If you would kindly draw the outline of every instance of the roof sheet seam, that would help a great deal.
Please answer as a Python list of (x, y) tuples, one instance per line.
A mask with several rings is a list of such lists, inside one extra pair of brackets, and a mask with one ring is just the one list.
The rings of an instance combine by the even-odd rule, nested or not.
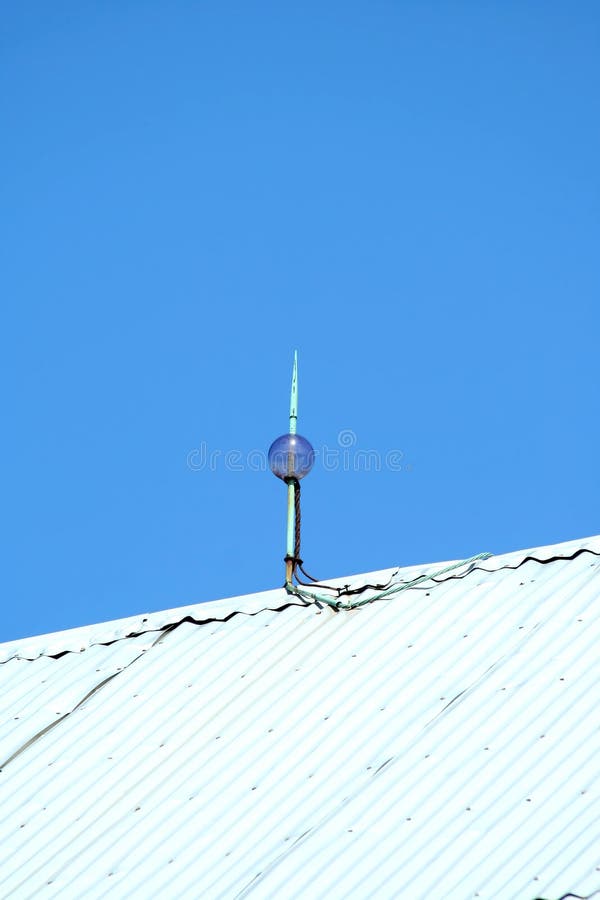
[[(0, 772), (4, 771), (7, 765), (13, 761), (29, 748), (36, 743), (46, 734), (52, 730), (67, 718), (107, 684), (131, 666), (145, 654), (148, 648), (145, 648), (127, 664), (103, 679), (86, 693), (72, 708), (55, 720), (46, 725), (26, 741), (5, 760), (0, 765)], [(167, 630), (162, 630), (161, 633), (153, 643), (150, 649), (165, 637), (166, 633), (174, 628), (170, 628)]]
[[(297, 849), (298, 845), (321, 828), (342, 808), (361, 794), (368, 788), (368, 781), (350, 795), (345, 797), (333, 807), (317, 822), (304, 832), (287, 848), (281, 854), (270, 861), (261, 871), (254, 875), (251, 881), (236, 895), (235, 900), (242, 900), (252, 892), (258, 883), (263, 881), (281, 862)], [(455, 702), (465, 695), (469, 695), (484, 681), (492, 675), (499, 666), (521, 646), (521, 642), (508, 654), (504, 654), (461, 691), (430, 720), (424, 724), (422, 731), (427, 731)], [(383, 762), (372, 774), (372, 778), (379, 776), (384, 769), (388, 772), (391, 764), (399, 760), (402, 754), (394, 754)], [(565, 897), (558, 900), (566, 900), (566, 897), (575, 895), (565, 895)], [(536, 624), (534, 631), (540, 626)], [(529, 634), (525, 640), (529, 640)]]

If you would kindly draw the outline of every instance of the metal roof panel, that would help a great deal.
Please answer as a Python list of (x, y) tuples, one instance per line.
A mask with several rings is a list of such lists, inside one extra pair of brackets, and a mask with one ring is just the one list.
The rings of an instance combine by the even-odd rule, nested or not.
[[(0, 871), (1, 896), (332, 897), (556, 898), (568, 892), (585, 894), (600, 888), (600, 724), (598, 720), (600, 538), (503, 555), (351, 612), (292, 604), (283, 590), (127, 619), (3, 646), (1, 742), (3, 795), (0, 844), (10, 851)], [(395, 578), (406, 581), (441, 565), (401, 568)], [(390, 571), (352, 578), (353, 584), (390, 577)]]

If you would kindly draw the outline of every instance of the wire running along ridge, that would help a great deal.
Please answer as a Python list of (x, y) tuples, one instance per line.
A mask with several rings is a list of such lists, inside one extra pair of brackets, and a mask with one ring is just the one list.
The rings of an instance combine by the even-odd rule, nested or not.
[(493, 554), (489, 552), (483, 552), (467, 559), (456, 562), (432, 573), (424, 574), (407, 582), (391, 583), (393, 576), (383, 590), (378, 590), (374, 595), (358, 600), (343, 602), (342, 597), (363, 592), (374, 586), (366, 585), (351, 590), (325, 585), (318, 585), (319, 591), (326, 590), (336, 591), (336, 598), (309, 590), (304, 584), (300, 586), (289, 583), (285, 585), (286, 592), (318, 605), (325, 604), (337, 611), (355, 609), (412, 588), (424, 582), (435, 579), (449, 572), (464, 566), (472, 566), (478, 561), (490, 558)]

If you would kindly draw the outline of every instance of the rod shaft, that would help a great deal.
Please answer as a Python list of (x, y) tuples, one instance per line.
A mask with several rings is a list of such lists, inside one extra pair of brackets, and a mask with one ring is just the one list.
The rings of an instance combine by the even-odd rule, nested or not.
[(287, 536), (286, 569), (286, 583), (291, 583), (293, 572), (293, 564), (292, 560), (294, 556), (295, 546), (295, 483), (291, 481), (288, 485), (287, 514)]

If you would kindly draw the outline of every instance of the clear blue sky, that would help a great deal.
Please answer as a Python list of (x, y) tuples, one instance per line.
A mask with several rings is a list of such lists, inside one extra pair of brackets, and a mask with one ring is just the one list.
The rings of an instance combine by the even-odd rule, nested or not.
[[(303, 555), (308, 569), (325, 578), (391, 566), (466, 557), (487, 549), (496, 553), (598, 533), (598, 391), (600, 166), (600, 8), (597, 3), (237, 2), (25, 2), (4, 8), (1, 34), (2, 326), (3, 435), (2, 640), (282, 585), (286, 489), (254, 459), (286, 428), (292, 349), (300, 354), (300, 430), (318, 448), (337, 448), (340, 431), (353, 432), (349, 472), (342, 453), (333, 471), (318, 464), (303, 485)], [(353, 453), (358, 449), (380, 454), (381, 471), (353, 471)], [(201, 448), (222, 453), (213, 467), (201, 468)], [(402, 452), (400, 471), (385, 465), (389, 451)], [(224, 453), (237, 450), (240, 472), (225, 464)]]

